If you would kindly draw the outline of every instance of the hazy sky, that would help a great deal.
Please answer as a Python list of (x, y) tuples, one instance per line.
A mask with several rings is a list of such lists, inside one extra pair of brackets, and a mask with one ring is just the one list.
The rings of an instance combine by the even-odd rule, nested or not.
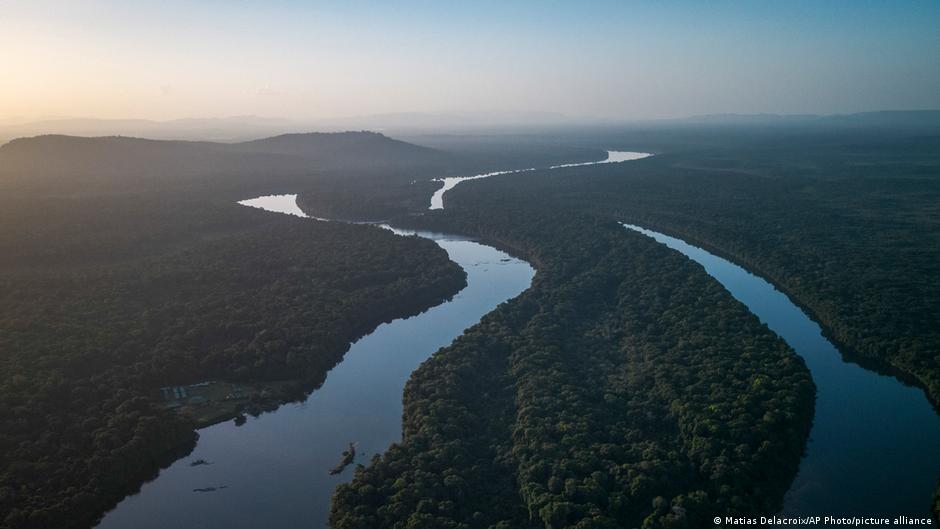
[(546, 111), (611, 118), (667, 117), (724, 112), (834, 113), (881, 109), (940, 108), (940, 0), (845, 1), (569, 2), (538, 1), (330, 2), (271, 0), (140, 1), (126, 0), (0, 1), (0, 120), (59, 116), (171, 118), (246, 115), (309, 118), (400, 112)]

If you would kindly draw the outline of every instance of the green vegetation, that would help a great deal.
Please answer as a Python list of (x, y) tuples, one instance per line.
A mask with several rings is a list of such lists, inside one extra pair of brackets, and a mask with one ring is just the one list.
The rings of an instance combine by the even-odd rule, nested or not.
[(606, 158), (606, 152), (596, 148), (574, 147), (550, 140), (535, 140), (529, 137), (429, 135), (416, 137), (415, 141), (435, 147), (437, 152), (448, 152), (451, 156), (449, 164), (434, 165), (430, 170), (419, 171), (389, 167), (381, 171), (381, 180), (359, 177), (351, 180), (345, 172), (328, 172), (291, 192), (300, 192), (299, 203), (305, 211), (318, 217), (357, 220), (386, 220), (427, 209), (431, 195), (443, 184), (430, 179), (447, 176), (467, 176), (500, 170), (545, 167), (565, 163), (600, 160)]
[[(234, 204), (267, 186), (276, 187), (304, 177), (284, 173), (266, 180), (244, 172), (217, 176), (172, 171), (183, 154), (158, 142), (135, 140), (80, 141), (58, 157), (41, 139), (38, 146), (22, 141), (16, 149), (34, 148), (62, 165), (46, 169), (25, 167), (0, 179), (0, 528), (88, 527), (103, 512), (192, 445), (197, 416), (170, 412), (162, 404), (159, 387), (210, 380), (247, 382), (291, 380), (266, 400), (298, 399), (322, 381), (326, 371), (338, 362), (350, 343), (384, 321), (421, 311), (456, 293), (465, 283), (465, 274), (432, 241), (397, 236), (376, 227), (319, 222), (268, 213)], [(126, 153), (126, 145), (110, 146), (111, 141), (139, 143), (149, 150), (166, 149), (143, 171), (122, 173), (110, 165)], [(73, 173), (57, 174), (69, 158), (78, 166)], [(249, 412), (266, 404), (256, 400), (243, 406)], [(56, 150), (72, 144), (67, 139), (55, 138)], [(8, 152), (1, 148), (0, 167), (15, 167), (3, 162)]]
[(471, 207), (402, 220), (406, 224), (480, 236), (537, 263), (539, 272), (530, 290), (499, 308), (416, 371), (405, 391), (404, 440), (357, 473), (353, 482), (336, 490), (330, 524), (336, 529), (366, 528), (531, 527), (702, 527), (717, 513), (771, 512), (778, 505), (796, 470), (812, 417), (814, 388), (803, 361), (696, 265), (640, 235), (628, 233), (613, 222), (517, 203), (512, 209), (476, 203)]
[(309, 390), (342, 356), (349, 343), (384, 321), (419, 311), (455, 293), (464, 284), (463, 274), (432, 241), (397, 237), (373, 227), (328, 224), (266, 215), (245, 209), (261, 226), (164, 255), (113, 265), (73, 269), (4, 271), (0, 303), (0, 350), (4, 351), (0, 403), (0, 446), (5, 470), (0, 478), (5, 523), (11, 527), (66, 526), (66, 518), (80, 526), (129, 491), (129, 487), (152, 474), (167, 450), (192, 438), (192, 424), (174, 418), (152, 403), (158, 386), (217, 378), (228, 380), (300, 379)]
[[(594, 132), (583, 141), (661, 153), (639, 162), (527, 173), (465, 183), (449, 193), (447, 211), (402, 221), (472, 234), (497, 241), (540, 264), (536, 288), (499, 311), (416, 373), (406, 401), (407, 438), (336, 494), (333, 516), (336, 527), (512, 526), (579, 527), (700, 526), (709, 522), (694, 518), (716, 510), (770, 511), (789, 482), (801, 441), (796, 435), (772, 446), (788, 446), (763, 463), (763, 481), (748, 475), (738, 456), (749, 444), (715, 440), (730, 467), (746, 473), (727, 486), (697, 488), (702, 465), (662, 465), (697, 443), (669, 444), (669, 433), (684, 429), (651, 419), (677, 414), (636, 397), (650, 415), (626, 414), (623, 430), (614, 430), (621, 412), (590, 412), (608, 397), (603, 388), (613, 361), (602, 359), (603, 347), (584, 338), (611, 335), (653, 349), (666, 337), (684, 344), (701, 342), (700, 334), (728, 337), (733, 310), (702, 330), (694, 324), (710, 321), (690, 280), (655, 281), (670, 269), (668, 256), (638, 263), (634, 253), (622, 261), (643, 269), (591, 291), (588, 270), (603, 269), (605, 223), (626, 220), (676, 235), (726, 255), (772, 279), (812, 312), (852, 359), (920, 384), (936, 404), (940, 390), (939, 337), (936, 319), (940, 289), (940, 140), (931, 130), (690, 127)], [(644, 312), (660, 330), (647, 335), (642, 327), (587, 308), (624, 290), (627, 282), (634, 290), (611, 313), (632, 308), (653, 285), (678, 285), (670, 307)], [(794, 386), (774, 392), (781, 400), (768, 407), (768, 417), (785, 412), (792, 433), (811, 420), (811, 401)], [(764, 436), (779, 438), (783, 430), (753, 428), (754, 412), (735, 412), (717, 424), (750, 424), (751, 443)], [(694, 387), (694, 374), (708, 373), (715, 359), (705, 349), (681, 360), (701, 362), (681, 387)], [(617, 472), (626, 460), (658, 491), (634, 487)], [(637, 395), (658, 396), (640, 383), (647, 374), (659, 385), (656, 363), (634, 369)], [(669, 454), (629, 451), (635, 439), (644, 439)], [(673, 389), (674, 405), (696, 405), (704, 399)], [(605, 439), (634, 457), (624, 460), (610, 458)], [(577, 235), (564, 235), (579, 214), (587, 217)], [(736, 324), (744, 344), (762, 334)], [(732, 385), (714, 401), (750, 392)], [(567, 249), (566, 257), (546, 258), (546, 248)], [(535, 370), (520, 369), (528, 355), (541, 362)], [(573, 274), (556, 282), (549, 274), (556, 268)], [(527, 396), (540, 390), (546, 398), (530, 401)], [(682, 326), (671, 326), (674, 315), (681, 315)], [(629, 434), (604, 438), (603, 431)], [(506, 505), (487, 508), (499, 497)], [(579, 302), (564, 303), (563, 292)], [(656, 357), (668, 367), (671, 356)], [(529, 427), (533, 415), (541, 428)]]
[(561, 170), (468, 184), (454, 191), (450, 202), (474, 207), (486, 200), (508, 208), (534, 201), (549, 208), (591, 212), (610, 218), (645, 225), (721, 252), (775, 282), (811, 311), (838, 343), (856, 360), (918, 382), (936, 404), (940, 398), (940, 327), (937, 323), (940, 290), (940, 137), (894, 133), (773, 133), (759, 130), (751, 131), (686, 133), (671, 144), (661, 137), (636, 134), (637, 145), (668, 150), (664, 154), (638, 162)]
[(488, 208), (510, 210), (536, 203), (550, 211), (588, 212), (601, 218), (634, 223), (675, 235), (726, 256), (767, 277), (809, 310), (849, 359), (923, 387), (935, 407), (940, 400), (940, 265), (940, 136), (936, 122), (932, 128), (836, 130), (814, 128), (708, 127), (665, 128), (600, 134), (591, 141), (662, 153), (642, 161), (523, 174), (462, 184), (448, 195), (448, 208)]
[[(629, 131), (576, 131), (585, 142), (662, 153), (645, 161), (525, 173), (464, 183), (449, 193), (446, 211), (425, 213), (434, 177), (598, 158), (596, 148), (569, 148), (528, 140), (502, 147), (491, 141), (441, 138), (435, 150), (401, 144), (379, 135), (350, 133), (319, 149), (320, 136), (302, 135), (231, 145), (110, 139), (86, 143), (55, 137), (0, 148), (0, 509), (5, 527), (82, 527), (150, 475), (193, 437), (191, 419), (169, 413), (156, 403), (158, 386), (215, 379), (248, 383), (294, 379), (276, 399), (297, 398), (340, 358), (348, 342), (386, 319), (414, 312), (453, 294), (465, 279), (430, 241), (397, 237), (368, 226), (326, 224), (266, 214), (232, 204), (253, 195), (303, 190), (300, 204), (313, 215), (357, 219), (397, 218), (395, 223), (480, 237), (529, 260), (539, 268), (532, 289), (500, 307), (417, 370), (405, 391), (404, 439), (336, 491), (331, 518), (334, 528), (506, 527), (702, 527), (717, 513), (773, 512), (791, 482), (812, 421), (814, 386), (801, 360), (697, 265), (616, 223), (625, 220), (672, 234), (722, 253), (770, 278), (808, 308), (852, 358), (918, 382), (936, 403), (940, 394), (940, 330), (935, 319), (940, 302), (940, 137), (923, 128), (913, 132), (788, 128), (690, 126)], [(342, 165), (361, 146), (380, 154)]]

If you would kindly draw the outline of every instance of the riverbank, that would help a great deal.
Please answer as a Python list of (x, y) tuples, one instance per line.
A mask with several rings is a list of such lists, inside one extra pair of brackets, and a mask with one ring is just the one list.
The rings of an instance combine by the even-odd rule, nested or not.
[[(497, 305), (528, 287), (535, 272), (525, 263), (487, 246), (460, 237), (417, 233), (442, 247), (463, 272), (467, 287), (443, 303), (408, 318), (390, 320), (353, 343), (317, 389), (303, 402), (289, 403), (272, 412), (248, 419), (241, 427), (227, 421), (200, 430), (200, 439), (191, 455), (162, 471), (158, 479), (143, 486), (140, 494), (125, 501), (105, 517), (100, 527), (162, 528), (169, 524), (231, 529), (257, 527), (287, 528), (325, 525), (330, 498), (336, 484), (351, 478), (350, 472), (330, 476), (329, 470), (336, 467), (335, 453), (353, 439), (357, 440), (356, 454), (379, 454), (401, 438), (401, 394), (412, 372), (435, 351), (448, 344)], [(216, 494), (191, 494), (197, 488), (218, 487)], [(170, 514), (161, 508), (167, 501), (181, 507)], [(190, 460), (213, 461), (212, 465), (189, 466)], [(273, 507), (261, 510), (250, 507), (260, 500)]]
[[(801, 361), (739, 305), (723, 303), (726, 294), (682, 259), (638, 238), (625, 237), (621, 227), (593, 217), (529, 208), (470, 208), (462, 199), (458, 207), (407, 218), (409, 227), (464, 234), (514, 249), (539, 266), (532, 288), (514, 302), (504, 305), (416, 373), (406, 395), (407, 443), (389, 451), (337, 494), (333, 523), (388, 525), (401, 518), (384, 516), (382, 511), (415, 513), (426, 489), (436, 490), (436, 501), (452, 500), (456, 509), (427, 513), (441, 527), (481, 513), (480, 524), (525, 525), (528, 513), (536, 513), (541, 522), (571, 525), (588, 518), (618, 526), (633, 526), (649, 516), (665, 516), (673, 504), (697, 520), (702, 510), (726, 509), (725, 499), (735, 496), (736, 505), (767, 505), (781, 499), (795, 472), (812, 417), (812, 383)], [(706, 461), (722, 451), (734, 459), (720, 468), (735, 468), (736, 477), (688, 472), (687, 468), (711, 468)], [(459, 490), (478, 491), (458, 499), (447, 483), (426, 480), (432, 468), (462, 480)], [(629, 476), (616, 473), (626, 457), (651, 463)], [(795, 402), (798, 406), (769, 405), (770, 397)], [(665, 507), (662, 512), (649, 509), (658, 495)], [(759, 376), (761, 390), (748, 389), (751, 378)], [(657, 455), (668, 452), (675, 455), (654, 465)], [(752, 446), (759, 464), (748, 453), (741, 445)], [(723, 333), (721, 325), (735, 327), (736, 333)], [(651, 319), (649, 314), (670, 314), (667, 319)], [(771, 412), (766, 422), (748, 422)], [(381, 500), (363, 494), (381, 490)], [(774, 440), (763, 451), (758, 450), (763, 440)], [(603, 483), (593, 480), (593, 475), (609, 476)], [(764, 351), (742, 357), (737, 351)], [(751, 411), (738, 413), (735, 406), (745, 406)], [(723, 450), (726, 441), (739, 450)], [(695, 344), (694, 351), (678, 344)], [(564, 512), (552, 507), (564, 503)]]
[(239, 382), (209, 381), (187, 385), (162, 388), (159, 397), (163, 399), (163, 407), (192, 422), (197, 430), (247, 414), (253, 416), (257, 416), (264, 412), (272, 411), (282, 404), (303, 399), (311, 389), (305, 387), (301, 380), (286, 380), (263, 382)]
[(813, 308), (801, 300), (799, 296), (780, 279), (762, 269), (759, 264), (748, 258), (696, 237), (693, 233), (685, 232), (644, 217), (633, 217), (622, 215), (629, 222), (680, 239), (740, 266), (750, 273), (762, 278), (788, 297), (791, 302), (795, 305), (820, 327), (824, 337), (834, 345), (844, 360), (881, 375), (892, 377), (903, 384), (919, 389), (937, 413), (940, 414), (940, 389), (932, 389), (928, 383), (916, 375), (886, 361), (866, 356), (854, 351), (847, 343), (839, 339), (826, 319), (821, 317)]
[[(625, 225), (685, 255), (700, 264), (774, 331), (784, 338), (806, 361), (817, 384), (817, 410), (810, 442), (796, 478), (787, 495), (783, 513), (791, 515), (817, 515), (821, 513), (884, 515), (896, 516), (931, 512), (937, 517), (935, 502), (936, 475), (940, 473), (940, 455), (935, 450), (940, 444), (940, 421), (920, 389), (898, 384), (895, 378), (867, 370), (855, 363), (847, 363), (839, 356), (837, 347), (826, 338), (821, 326), (787, 294), (768, 281), (725, 259), (683, 240), (636, 226)], [(863, 456), (876, 452), (881, 453), (877, 462)], [(874, 473), (878, 480), (866, 479)]]

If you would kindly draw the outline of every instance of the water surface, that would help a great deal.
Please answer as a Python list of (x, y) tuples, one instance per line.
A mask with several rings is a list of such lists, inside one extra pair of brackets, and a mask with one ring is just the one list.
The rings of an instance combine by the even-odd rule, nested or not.
[[(468, 286), (453, 299), (412, 318), (400, 319), (383, 325), (351, 346), (341, 363), (329, 372), (324, 384), (303, 403), (286, 405), (237, 427), (230, 421), (199, 430), (200, 437), (193, 452), (164, 470), (137, 494), (128, 496), (97, 525), (103, 529), (133, 527), (137, 529), (184, 527), (193, 529), (304, 528), (326, 527), (330, 497), (335, 486), (352, 478), (352, 467), (337, 476), (328, 475), (350, 442), (357, 443), (357, 463), (368, 464), (370, 458), (401, 438), (402, 396), (404, 385), (419, 364), (440, 348), (446, 346), (497, 305), (518, 295), (529, 286), (535, 271), (526, 263), (488, 246), (460, 237), (444, 234), (394, 229), (381, 225), (399, 235), (417, 235), (436, 241), (468, 275)], [(297, 205), (295, 193), (245, 199), (238, 204), (283, 214), (308, 217)], [(500, 171), (467, 177), (443, 179), (445, 186), (433, 195), (430, 209), (443, 209), (443, 194), (462, 181), (531, 170)], [(549, 169), (635, 160), (651, 156), (647, 153), (609, 151), (607, 160), (558, 165)], [(191, 462), (202, 459), (212, 464), (191, 466)]]
[[(436, 241), (468, 274), (468, 286), (453, 299), (417, 316), (384, 324), (352, 345), (341, 363), (330, 371), (323, 386), (302, 403), (285, 405), (235, 428), (231, 421), (202, 429), (194, 453), (178, 461), (104, 517), (99, 528), (161, 528), (223, 529), (325, 527), (331, 494), (336, 485), (352, 478), (352, 468), (337, 476), (327, 475), (351, 440), (358, 445), (357, 463), (364, 463), (401, 438), (402, 389), (415, 368), (438, 349), (445, 346), (498, 305), (527, 289), (535, 272), (527, 263), (472, 240), (443, 234), (392, 229), (400, 235), (416, 234)], [(815, 423), (799, 473), (785, 499), (783, 514), (925, 516), (940, 469), (940, 421), (921, 391), (842, 360), (836, 348), (823, 337), (819, 326), (770, 284), (731, 263), (680, 240), (634, 226), (628, 226), (696, 260), (805, 359), (818, 389)], [(279, 213), (307, 217), (296, 203), (296, 195), (272, 195), (239, 202), (244, 205)], [(432, 199), (431, 209), (443, 208), (443, 194), (464, 180), (534, 170), (525, 168), (446, 180)], [(605, 161), (553, 166), (558, 168), (641, 159), (650, 154), (611, 151)], [(200, 458), (212, 465), (189, 466)]]
[(788, 343), (806, 362), (817, 388), (815, 418), (806, 452), (795, 480), (785, 497), (783, 514), (802, 515), (904, 515), (922, 517), (927, 515), (940, 472), (940, 419), (921, 390), (904, 384), (892, 377), (878, 374), (843, 360), (839, 352), (823, 335), (820, 327), (785, 295), (763, 279), (726, 260), (676, 238), (632, 225), (624, 226), (642, 233), (698, 262), (734, 296)]
[[(288, 404), (237, 427), (231, 421), (204, 428), (193, 452), (161, 472), (158, 478), (144, 485), (140, 493), (126, 498), (100, 522), (99, 528), (168, 529), (286, 529), (326, 527), (330, 497), (337, 484), (351, 480), (354, 465), (336, 477), (328, 474), (350, 442), (358, 443), (356, 462), (367, 464), (374, 454), (382, 453), (401, 437), (403, 387), (413, 371), (436, 350), (447, 345), (496, 306), (527, 289), (535, 272), (528, 264), (488, 246), (459, 237), (423, 232), (392, 230), (401, 235), (415, 234), (434, 240), (468, 273), (468, 286), (451, 300), (413, 317), (384, 324), (352, 345), (340, 364), (328, 373), (325, 383), (303, 403)], [(296, 204), (296, 195), (274, 195), (241, 202), (275, 212), (305, 216)], [(207, 460), (211, 465), (189, 466), (197, 459)], [(193, 491), (215, 488), (211, 493)]]
[[(464, 181), (486, 178), (494, 176), (511, 174), (534, 171), (539, 168), (532, 167), (523, 169), (498, 171), (465, 177), (449, 177), (437, 179), (437, 181), (443, 182), (443, 186), (434, 193), (431, 198), (429, 209), (433, 210), (444, 208), (443, 197), (445, 193)], [(608, 157), (603, 160), (587, 162), (572, 163), (556, 165), (548, 167), (548, 169), (554, 169), (612, 163), (616, 163), (642, 159), (653, 155), (651, 153), (620, 151), (607, 151)]]

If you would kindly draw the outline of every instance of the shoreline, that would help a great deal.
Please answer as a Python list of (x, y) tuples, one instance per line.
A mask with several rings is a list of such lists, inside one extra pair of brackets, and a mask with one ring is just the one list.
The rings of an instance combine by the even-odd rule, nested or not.
[(913, 373), (909, 373), (885, 360), (881, 360), (862, 355), (836, 337), (827, 323), (818, 317), (817, 313), (774, 277), (765, 273), (757, 266), (728, 251), (688, 235), (683, 232), (658, 225), (654, 222), (650, 222), (633, 217), (627, 222), (677, 238), (739, 266), (749, 273), (767, 281), (777, 290), (782, 293), (820, 327), (823, 336), (835, 346), (844, 361), (881, 375), (891, 377), (906, 386), (921, 390), (936, 413), (940, 416), (940, 395), (935, 396), (930, 393), (929, 386)]

